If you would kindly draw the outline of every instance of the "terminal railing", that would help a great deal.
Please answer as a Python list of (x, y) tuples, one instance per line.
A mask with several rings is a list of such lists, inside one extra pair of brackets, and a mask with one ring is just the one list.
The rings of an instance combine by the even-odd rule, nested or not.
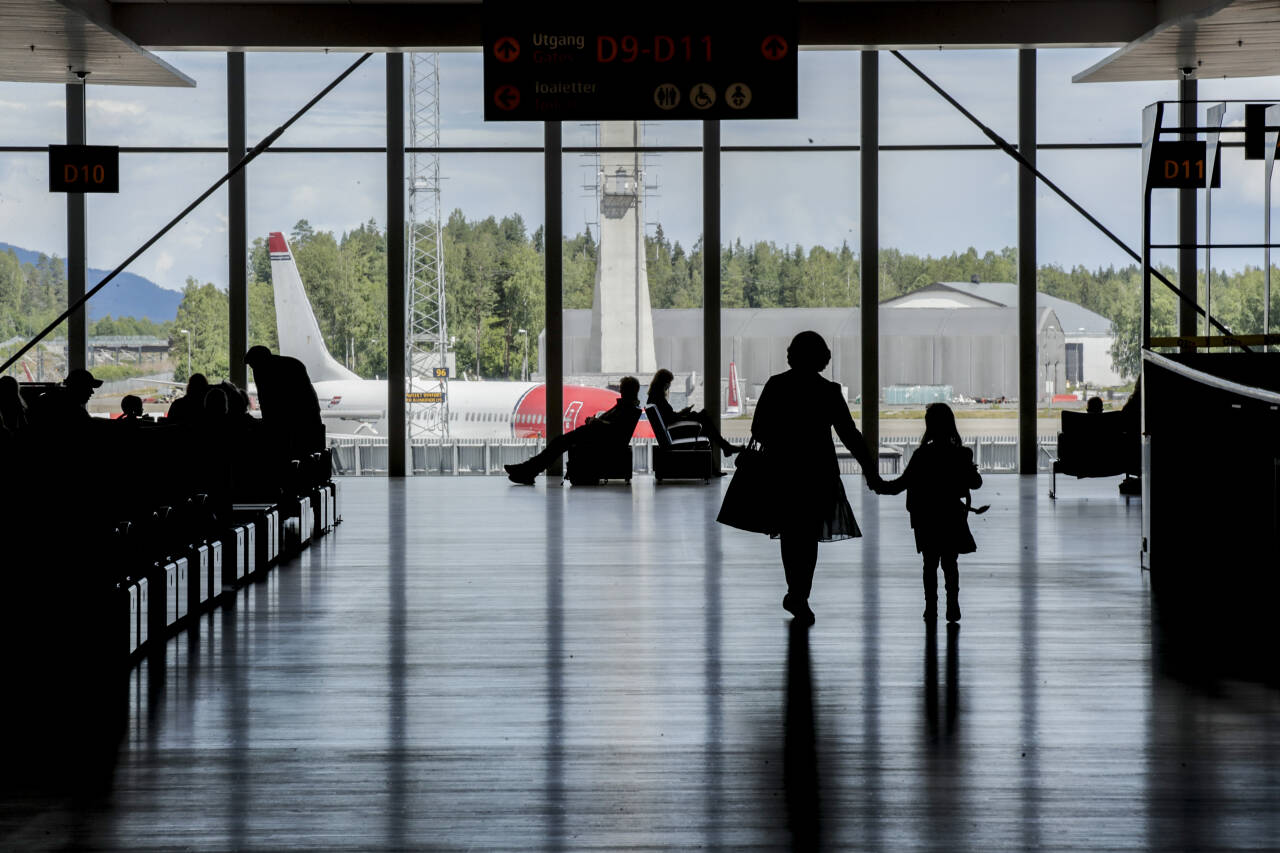
[[(540, 439), (463, 439), (411, 442), (412, 472), (417, 475), (454, 476), (490, 475), (505, 476), (504, 465), (522, 462), (540, 451), (546, 444)], [(331, 437), (329, 443), (333, 458), (333, 473), (337, 476), (385, 476), (388, 469), (387, 438), (382, 436)], [(973, 450), (975, 461), (983, 473), (1016, 473), (1018, 463), (1017, 439), (1014, 435), (967, 436), (964, 443)], [(919, 437), (891, 436), (881, 439), (880, 472), (884, 477), (901, 473), (919, 444)], [(637, 473), (652, 473), (655, 439), (637, 438), (632, 440), (633, 470)], [(1039, 441), (1038, 470), (1049, 472), (1056, 455), (1056, 436), (1042, 436)], [(836, 448), (842, 474), (862, 473), (859, 464), (841, 447)], [(734, 457), (721, 458), (721, 470), (734, 470)]]

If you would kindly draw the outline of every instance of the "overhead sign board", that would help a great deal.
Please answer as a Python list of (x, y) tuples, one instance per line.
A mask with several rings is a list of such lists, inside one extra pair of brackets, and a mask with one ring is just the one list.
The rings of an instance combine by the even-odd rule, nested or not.
[(62, 145), (49, 145), (49, 192), (105, 193), (119, 193), (119, 147), (113, 146)]
[(797, 0), (786, 0), (757, 7), (713, 2), (621, 4), (484, 1), (484, 71), (485, 119), (492, 121), (780, 119), (797, 118)]
[[(1148, 177), (1149, 187), (1156, 188), (1200, 189), (1206, 187), (1205, 174), (1207, 159), (1207, 146), (1204, 140), (1192, 141), (1162, 141), (1153, 143)], [(1221, 187), (1220, 162), (1219, 158), (1213, 163), (1212, 188)]]
[(442, 403), (446, 400), (444, 392), (406, 392), (405, 397), (406, 403)]

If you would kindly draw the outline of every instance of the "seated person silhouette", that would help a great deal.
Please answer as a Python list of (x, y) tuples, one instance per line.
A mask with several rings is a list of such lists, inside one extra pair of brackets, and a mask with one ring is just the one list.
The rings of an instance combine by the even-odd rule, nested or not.
[(205, 375), (200, 373), (194, 373), (189, 378), (184, 396), (175, 399), (171, 402), (165, 418), (171, 422), (184, 422), (193, 423), (201, 419), (202, 415), (204, 394), (208, 391), (209, 383)]
[(0, 423), (12, 433), (17, 434), (26, 428), (28, 421), (28, 411), (27, 406), (21, 395), (20, 386), (17, 380), (11, 376), (0, 376)]
[(1099, 397), (1095, 396), (1088, 399), (1086, 406), (1086, 412), (1089, 414), (1101, 414), (1103, 411), (1103, 400)]
[(621, 380), (619, 386), (620, 398), (612, 408), (601, 414), (588, 417), (585, 424), (550, 441), (544, 450), (522, 463), (504, 465), (511, 481), (522, 485), (532, 485), (537, 475), (547, 469), (552, 461), (572, 448), (587, 444), (625, 446), (630, 440), (641, 415), (638, 396), (640, 387), (637, 378), (627, 376)]
[(121, 409), (122, 415), (120, 420), (136, 422), (147, 419), (144, 414), (143, 404), (142, 400), (138, 396), (130, 394), (123, 397), (121, 401)]
[(696, 424), (701, 434), (720, 447), (727, 458), (738, 452), (743, 448), (726, 440), (716, 428), (713, 420), (705, 410), (695, 410), (691, 407), (686, 407), (678, 412), (674, 411), (668, 399), (669, 390), (674, 378), (672, 372), (664, 368), (657, 371), (650, 383), (646, 404), (656, 406), (664, 424), (673, 437), (679, 437), (681, 422)]
[(103, 381), (96, 379), (90, 371), (82, 368), (75, 368), (68, 373), (61, 385), (50, 390), (37, 399), (31, 409), (31, 421), (42, 426), (61, 427), (88, 421), (90, 417), (85, 406), (95, 390), (103, 385)]

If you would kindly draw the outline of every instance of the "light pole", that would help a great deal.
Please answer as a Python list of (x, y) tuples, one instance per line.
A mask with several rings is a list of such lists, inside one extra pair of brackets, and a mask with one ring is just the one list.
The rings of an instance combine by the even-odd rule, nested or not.
[(191, 355), (192, 351), (191, 344), (191, 334), (189, 330), (184, 329), (180, 329), (179, 333), (185, 335), (187, 342), (188, 356), (187, 361), (188, 371), (187, 378), (189, 383), (192, 374)]
[(523, 336), (523, 356), (521, 376), (521, 381), (527, 381), (528, 377), (528, 331), (522, 328), (517, 330), (517, 334)]

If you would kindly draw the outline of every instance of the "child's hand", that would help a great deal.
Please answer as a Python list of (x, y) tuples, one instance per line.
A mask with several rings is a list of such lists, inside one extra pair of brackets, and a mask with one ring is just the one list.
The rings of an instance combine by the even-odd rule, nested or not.
[(866, 479), (869, 488), (878, 495), (883, 494), (883, 490), (885, 483), (882, 477), (876, 472), (868, 472)]

